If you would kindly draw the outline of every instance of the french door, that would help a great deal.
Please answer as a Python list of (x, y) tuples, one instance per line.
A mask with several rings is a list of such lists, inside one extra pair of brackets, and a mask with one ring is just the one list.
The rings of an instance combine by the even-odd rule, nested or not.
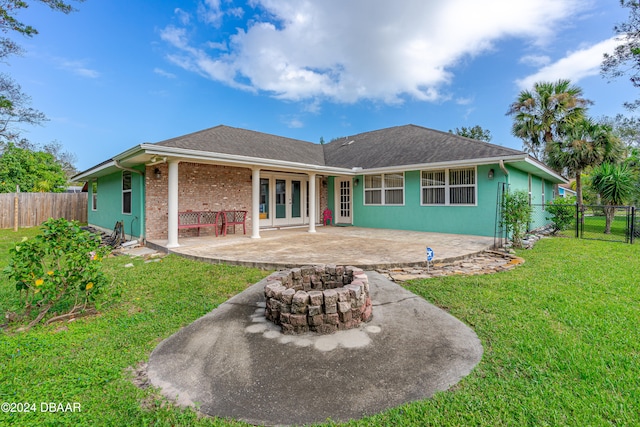
[(274, 175), (270, 176), (263, 176), (260, 180), (260, 226), (276, 226), (299, 225), (308, 223), (308, 204), (307, 197), (308, 187), (306, 177), (279, 175)]
[(335, 194), (336, 198), (335, 203), (335, 223), (350, 224), (352, 223), (352, 213), (351, 215), (352, 207), (351, 182), (351, 178), (336, 178), (335, 183)]

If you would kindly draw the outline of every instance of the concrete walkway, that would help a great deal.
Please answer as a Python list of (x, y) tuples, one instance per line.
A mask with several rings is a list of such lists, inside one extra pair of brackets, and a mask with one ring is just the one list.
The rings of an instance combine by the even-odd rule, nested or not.
[(164, 395), (184, 405), (199, 405), (200, 411), (211, 416), (229, 417), (260, 425), (297, 425), (322, 422), (330, 418), (335, 421), (346, 421), (377, 413), (404, 403), (430, 397), (437, 391), (446, 390), (468, 374), (481, 359), (483, 348), (474, 332), (458, 320), (375, 272), (368, 272), (373, 308), (373, 319), (359, 328), (328, 335), (307, 334), (298, 336), (283, 335), (278, 328), (264, 319), (264, 280), (258, 283), (162, 342), (151, 354), (148, 365), (148, 376), (153, 385), (161, 388)]
[[(228, 235), (224, 237), (196, 237), (179, 239), (180, 246), (169, 251), (195, 259), (216, 263), (227, 263), (269, 269), (279, 269), (305, 265), (326, 264), (352, 265), (368, 270), (396, 267), (424, 265), (426, 258), (426, 247), (431, 247), (435, 254), (434, 262), (448, 262), (475, 254), (491, 247), (494, 242), (492, 237), (352, 227), (318, 227), (317, 233), (308, 233), (306, 228), (295, 228), (266, 231), (261, 231), (261, 239), (253, 239), (246, 235)], [(148, 245), (153, 248), (166, 250), (166, 241), (148, 241)]]

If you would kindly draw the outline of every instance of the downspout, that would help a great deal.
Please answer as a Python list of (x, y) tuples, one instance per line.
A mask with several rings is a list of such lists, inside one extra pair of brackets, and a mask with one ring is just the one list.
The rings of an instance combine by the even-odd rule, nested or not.
[(140, 182), (140, 233), (139, 240), (142, 245), (146, 244), (145, 234), (146, 228), (146, 192), (145, 179), (146, 179), (143, 173)]
[(506, 168), (504, 162), (504, 160), (500, 159), (499, 164), (499, 165), (501, 169), (504, 173), (506, 177), (506, 182), (508, 183), (509, 172)]
[(144, 172), (131, 168), (125, 167), (119, 164), (120, 163), (116, 160), (114, 160), (114, 165), (119, 169), (127, 171), (134, 173), (136, 173), (144, 177)]
[(144, 233), (146, 224), (145, 224), (144, 201), (144, 185), (145, 173), (141, 171), (131, 168), (120, 165), (119, 160), (114, 160), (114, 164), (116, 168), (138, 174), (141, 176), (139, 189), (140, 193), (140, 208), (141, 212), (139, 214), (140, 225), (139, 240), (141, 243), (145, 243)]

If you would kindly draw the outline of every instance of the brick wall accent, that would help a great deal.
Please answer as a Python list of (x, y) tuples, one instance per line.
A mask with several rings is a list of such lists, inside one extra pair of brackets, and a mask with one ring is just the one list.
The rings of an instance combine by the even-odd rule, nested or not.
[[(185, 211), (189, 210), (196, 211), (247, 210), (247, 233), (250, 233), (252, 221), (251, 215), (252, 183), (250, 169), (236, 167), (182, 162), (179, 165), (179, 190), (178, 211)], [(168, 236), (167, 223), (168, 219), (168, 164), (160, 164), (146, 167), (145, 182), (146, 238), (150, 240), (166, 240)], [(316, 190), (320, 195), (319, 213), (316, 219), (319, 224), (322, 220), (322, 212), (327, 206), (327, 192), (326, 177), (322, 177)], [(198, 235), (197, 229), (180, 229), (179, 237), (189, 237)], [(200, 236), (211, 235), (215, 233), (213, 227), (200, 229)], [(156, 178), (154, 172), (157, 167), (161, 173), (161, 178)], [(236, 232), (242, 232), (241, 226), (236, 226)]]
[(328, 179), (326, 176), (322, 176), (318, 182), (318, 186), (316, 190), (320, 195), (318, 215), (316, 219), (318, 223), (322, 223), (322, 214), (328, 206)]
[[(247, 168), (180, 162), (179, 167), (179, 188), (178, 211), (200, 211), (247, 210), (247, 231), (251, 230), (251, 170)], [(145, 203), (146, 215), (146, 234), (148, 240), (168, 239), (167, 221), (168, 213), (168, 165), (163, 164), (146, 167), (145, 181), (146, 191)], [(184, 229), (179, 231), (179, 237), (197, 236), (197, 229)], [(214, 234), (213, 227), (200, 229), (200, 236)], [(162, 172), (159, 179), (155, 177), (154, 171), (156, 167)], [(242, 233), (242, 228), (237, 226), (236, 231)]]

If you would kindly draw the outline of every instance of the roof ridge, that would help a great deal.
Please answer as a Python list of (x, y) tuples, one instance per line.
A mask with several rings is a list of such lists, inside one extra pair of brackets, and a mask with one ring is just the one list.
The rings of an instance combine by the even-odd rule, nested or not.
[(192, 132), (182, 135), (177, 136), (162, 140), (151, 143), (152, 144), (157, 145), (179, 139), (184, 139), (182, 138), (188, 137), (210, 131), (214, 129), (219, 128), (230, 127), (222, 124), (218, 124), (218, 125)]
[(255, 134), (267, 135), (272, 137), (290, 140), (292, 141), (303, 142), (315, 145), (320, 145), (313, 142), (300, 139), (283, 136), (251, 129), (242, 128), (223, 124), (220, 124), (204, 129), (192, 132), (182, 135), (166, 139), (152, 143), (153, 144), (159, 144), (169, 142), (177, 139), (181, 139), (189, 137), (211, 131), (219, 128), (224, 129), (228, 129), (243, 132), (247, 132)]
[(220, 125), (218, 126), (241, 131), (250, 132), (256, 134), (260, 134), (293, 141), (303, 142), (315, 145), (320, 145), (320, 144), (305, 140), (301, 139), (284, 136), (271, 133), (264, 132), (251, 129), (240, 128), (226, 125)]
[(488, 144), (495, 147), (500, 148), (519, 153), (525, 153), (524, 151), (515, 149), (501, 145), (490, 142), (464, 136), (456, 134), (452, 132), (447, 132), (437, 129), (428, 128), (420, 125), (410, 124), (412, 126), (428, 130), (445, 135), (463, 139), (466, 141), (471, 142), (475, 144)]

